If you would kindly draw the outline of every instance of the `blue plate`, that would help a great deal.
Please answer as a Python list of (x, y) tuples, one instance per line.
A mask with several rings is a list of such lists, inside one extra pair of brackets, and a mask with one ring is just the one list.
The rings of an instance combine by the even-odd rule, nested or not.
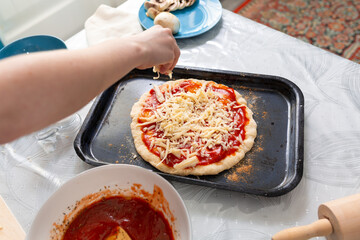
[(65, 49), (67, 48), (64, 42), (61, 40), (55, 37), (47, 35), (35, 35), (37, 36), (32, 36), (20, 39), (13, 42), (6, 46), (0, 50), (0, 59), (6, 58), (12, 56), (20, 54), (29, 53), (33, 52), (44, 51), (60, 49)]
[[(172, 12), (175, 16), (177, 16), (180, 22), (180, 28), (178, 33), (173, 36), (178, 39), (185, 38), (193, 37), (201, 34), (206, 32), (216, 25), (221, 18), (222, 14), (222, 8), (221, 3), (217, 0), (197, 0), (192, 6), (179, 10)], [(139, 10), (139, 20), (143, 28), (148, 29), (154, 25), (153, 19), (146, 16), (146, 9), (144, 8), (144, 4), (142, 4)]]

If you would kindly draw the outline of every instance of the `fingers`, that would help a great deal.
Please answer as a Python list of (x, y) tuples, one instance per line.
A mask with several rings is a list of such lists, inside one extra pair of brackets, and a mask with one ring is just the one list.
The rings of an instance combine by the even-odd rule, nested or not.
[(170, 29), (165, 29), (168, 31), (169, 36), (171, 36), (173, 42), (174, 41), (173, 49), (172, 50), (174, 55), (171, 61), (165, 64), (160, 65), (160, 73), (163, 74), (167, 74), (173, 70), (177, 63), (180, 56), (180, 50), (176, 42), (175, 38), (174, 38)]
[(170, 62), (166, 64), (161, 65), (160, 68), (160, 73), (162, 74), (166, 74), (173, 70), (177, 63), (180, 56), (180, 50), (178, 46), (176, 44), (174, 51), (174, 56), (173, 61)]
[(142, 58), (144, 61), (136, 68), (143, 69), (148, 68), (153, 66), (157, 66), (161, 65), (160, 72), (163, 73), (171, 71), (177, 63), (180, 56), (180, 50), (177, 44), (175, 39), (172, 34), (171, 30), (167, 28), (164, 28), (158, 25), (156, 25), (137, 36), (137, 39), (141, 44), (144, 49), (146, 49), (146, 57)]
[(174, 58), (172, 65), (170, 67), (171, 70), (174, 68), (177, 63), (180, 56), (180, 49), (177, 44), (174, 50), (175, 57)]

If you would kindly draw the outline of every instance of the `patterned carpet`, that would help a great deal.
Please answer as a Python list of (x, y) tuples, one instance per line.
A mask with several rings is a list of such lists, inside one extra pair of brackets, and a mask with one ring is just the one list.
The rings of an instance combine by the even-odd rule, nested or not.
[(317, 46), (342, 56), (360, 64), (360, 0), (264, 0), (245, 0), (233, 11), (236, 13), (283, 32)]

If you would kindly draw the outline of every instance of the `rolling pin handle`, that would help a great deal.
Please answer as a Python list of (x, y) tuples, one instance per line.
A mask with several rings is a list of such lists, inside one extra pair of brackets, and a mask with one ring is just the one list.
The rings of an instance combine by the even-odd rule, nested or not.
[(332, 225), (328, 219), (321, 219), (311, 224), (305, 226), (301, 226), (283, 230), (279, 232), (272, 237), (272, 240), (306, 240), (315, 237), (322, 236), (326, 236), (330, 235), (333, 231)]

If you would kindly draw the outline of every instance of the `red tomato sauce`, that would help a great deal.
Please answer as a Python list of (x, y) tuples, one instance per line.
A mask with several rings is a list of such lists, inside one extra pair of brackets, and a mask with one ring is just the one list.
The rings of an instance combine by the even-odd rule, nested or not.
[[(209, 84), (206, 88), (212, 88), (212, 90), (221, 94), (222, 98), (217, 99), (225, 105), (235, 102), (231, 107), (231, 111), (235, 113), (233, 121), (235, 122), (235, 128), (241, 129), (235, 131), (235, 133), (230, 136), (229, 140), (233, 142), (232, 148), (225, 150), (219, 145), (215, 148), (206, 150), (209, 154), (208, 158), (197, 155), (199, 162), (197, 165), (207, 165), (218, 162), (227, 157), (233, 154), (237, 151), (236, 147), (242, 144), (237, 140), (237, 136), (241, 136), (245, 140), (245, 126), (249, 123), (249, 119), (246, 116), (246, 107), (239, 107), (240, 105), (236, 102), (236, 95), (234, 89), (228, 87), (220, 84)], [(160, 153), (154, 148), (150, 149), (152, 137), (161, 137), (164, 132), (158, 131), (151, 130), (147, 131), (143, 131), (142, 138), (143, 141), (149, 150), (156, 155), (160, 157)], [(201, 88), (201, 84), (190, 80), (183, 82), (176, 87), (171, 89), (172, 94), (178, 93), (183, 88), (185, 91), (196, 92), (197, 89)], [(167, 161), (162, 162), (171, 168), (174, 165), (181, 162), (187, 158), (184, 155), (179, 158), (172, 154), (167, 154)], [(161, 104), (157, 99), (154, 89), (150, 90), (150, 97), (146, 100), (147, 106), (154, 108)], [(142, 114), (143, 117), (147, 117), (151, 114), (151, 110), (146, 109)], [(145, 126), (147, 128), (157, 123), (153, 123)], [(143, 123), (142, 122), (139, 118), (139, 123)], [(191, 146), (189, 143), (188, 150)]]
[(119, 196), (115, 196), (113, 197), (105, 198), (90, 205), (81, 211), (69, 225), (64, 235), (63, 240), (104, 240), (108, 237), (113, 234), (117, 227), (120, 226), (128, 233), (132, 240), (175, 240), (170, 225), (164, 216), (162, 212), (153, 209), (148, 202), (140, 198), (126, 198)]

